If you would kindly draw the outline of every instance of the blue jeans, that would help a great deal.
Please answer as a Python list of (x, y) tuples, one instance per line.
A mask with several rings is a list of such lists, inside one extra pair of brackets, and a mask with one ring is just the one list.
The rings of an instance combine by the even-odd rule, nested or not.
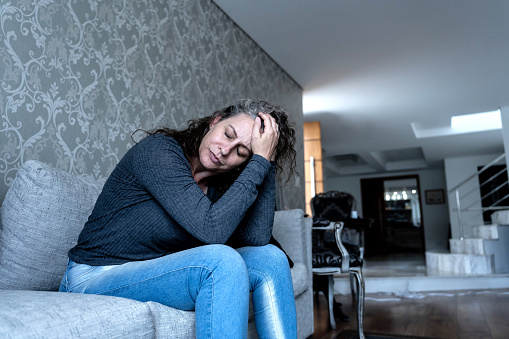
[(155, 259), (110, 266), (92, 266), (74, 263), (70, 260), (60, 287), (61, 292), (83, 293), (116, 296), (142, 301), (152, 301), (183, 310), (195, 310), (197, 338), (247, 338), (247, 330), (249, 306), (249, 292), (252, 292), (252, 300), (257, 331), (260, 338), (297, 338), (295, 301), (290, 271), (287, 259), (283, 252), (273, 245), (240, 248), (236, 250), (224, 245), (207, 245), (179, 252)]

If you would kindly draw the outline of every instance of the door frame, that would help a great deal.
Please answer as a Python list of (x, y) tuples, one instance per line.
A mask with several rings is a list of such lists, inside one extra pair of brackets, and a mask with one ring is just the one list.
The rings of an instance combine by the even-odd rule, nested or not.
[(371, 234), (365, 234), (366, 238), (366, 255), (378, 254), (383, 251), (384, 244), (382, 240), (384, 230), (385, 206), (385, 194), (384, 181), (411, 179), (415, 179), (419, 196), (419, 205), (421, 220), (421, 224), (420, 229), (422, 245), (423, 256), (426, 249), (425, 245), (424, 222), (424, 217), (422, 211), (423, 196), (421, 194), (419, 174), (407, 174), (409, 175), (392, 176), (368, 178), (364, 178), (360, 180), (361, 190), (361, 197), (363, 213), (364, 218), (373, 219), (373, 225), (370, 230)]

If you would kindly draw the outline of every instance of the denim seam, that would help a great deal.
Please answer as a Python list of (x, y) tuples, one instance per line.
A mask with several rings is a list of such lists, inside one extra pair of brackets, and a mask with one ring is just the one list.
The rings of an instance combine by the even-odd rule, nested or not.
[[(213, 334), (212, 327), (212, 318), (213, 308), (214, 302), (213, 304), (214, 298), (214, 281), (215, 283), (214, 275), (213, 271), (207, 267), (203, 266), (190, 266), (185, 268), (180, 268), (182, 269), (195, 268), (199, 268), (207, 270), (210, 274), (212, 278), (212, 289), (211, 293), (210, 308), (211, 309), (210, 314), (209, 324), (210, 324), (209, 329), (210, 337), (211, 339)], [(189, 292), (189, 287), (188, 288), (188, 294), (190, 299), (193, 299), (190, 293)], [(188, 273), (187, 280), (187, 285), (189, 286), (189, 274)], [(195, 301), (195, 310), (196, 308), (196, 299)], [(170, 271), (173, 272), (175, 271)]]
[(277, 325), (275, 308), (274, 303), (274, 298), (272, 297), (272, 293), (271, 289), (270, 280), (265, 274), (259, 271), (252, 269), (248, 270), (254, 272), (255, 272), (263, 276), (267, 284), (270, 294), (270, 301), (271, 309), (273, 314), (272, 315), (273, 325), (275, 330), (278, 337), (278, 338), (283, 336), (277, 332), (279, 331), (279, 327)]
[(213, 310), (214, 300), (214, 283), (215, 281), (213, 271), (212, 271), (207, 268), (204, 268), (208, 270), (209, 270), (212, 277), (212, 289), (211, 293), (210, 312), (210, 317), (209, 322), (210, 326), (209, 333), (210, 331), (210, 336), (212, 339), (214, 331), (212, 331), (212, 326), (213, 322), (212, 321), (213, 317), (213, 313), (214, 309)]
[(70, 293), (69, 288), (69, 280), (67, 275), (64, 275), (65, 285), (64, 284), (65, 288), (65, 292)]

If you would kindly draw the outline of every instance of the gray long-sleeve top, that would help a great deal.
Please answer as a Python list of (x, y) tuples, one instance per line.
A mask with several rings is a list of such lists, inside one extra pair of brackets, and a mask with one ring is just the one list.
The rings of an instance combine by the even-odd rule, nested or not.
[(131, 261), (154, 259), (165, 255), (205, 244), (227, 244), (233, 247), (267, 245), (271, 237), (275, 206), (275, 165), (258, 155), (254, 155), (238, 178), (222, 196), (214, 197), (214, 188), (205, 195), (193, 178), (190, 166), (180, 146), (173, 138), (157, 133), (145, 138), (126, 153), (108, 179), (85, 226), (80, 235), (76, 246), (69, 251), (69, 258), (78, 263), (96, 266), (121, 264)]

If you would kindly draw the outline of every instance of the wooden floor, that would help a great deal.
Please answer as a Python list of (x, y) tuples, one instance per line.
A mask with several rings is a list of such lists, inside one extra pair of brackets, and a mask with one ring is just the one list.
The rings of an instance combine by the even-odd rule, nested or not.
[[(413, 296), (425, 298), (401, 298), (385, 295), (368, 295), (365, 302), (364, 331), (368, 333), (374, 333), (390, 335), (399, 335), (451, 339), (509, 339), (509, 290), (490, 290), (469, 292), (463, 291), (436, 293), (421, 293)], [(350, 296), (336, 296), (336, 301), (343, 303), (342, 311), (350, 317), (350, 322), (337, 322), (337, 330), (331, 330), (329, 326), (327, 303), (325, 297), (320, 293), (318, 299), (315, 293), (314, 320), (315, 331), (312, 339), (325, 339), (334, 338), (344, 329), (356, 329), (357, 324), (355, 311)]]

